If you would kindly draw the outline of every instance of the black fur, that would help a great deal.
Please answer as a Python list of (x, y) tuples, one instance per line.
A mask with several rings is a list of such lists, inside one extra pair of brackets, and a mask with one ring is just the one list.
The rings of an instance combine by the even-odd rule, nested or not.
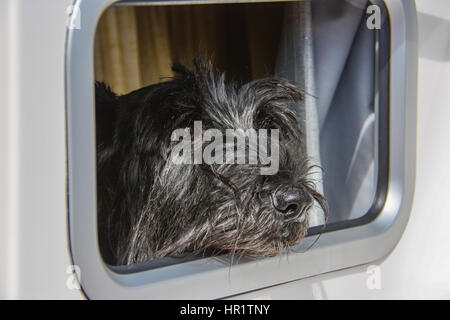
[[(176, 63), (172, 69), (179, 75), (173, 80), (146, 87), (122, 96), (117, 96), (101, 83), (96, 83), (97, 167), (98, 206), (98, 227), (101, 252), (106, 262), (115, 265), (132, 263), (189, 252), (198, 253), (207, 251), (211, 254), (227, 253), (256, 257), (273, 256), (298, 243), (306, 233), (308, 209), (317, 201), (327, 213), (326, 200), (316, 191), (313, 182), (308, 179), (311, 167), (302, 151), (301, 134), (298, 128), (298, 119), (291, 105), (302, 98), (302, 92), (286, 80), (274, 78), (261, 79), (240, 86), (234, 83), (226, 83), (224, 75), (215, 76), (210, 64), (196, 59), (194, 72)], [(175, 164), (169, 160), (174, 143), (170, 139), (173, 130), (179, 128), (192, 128), (195, 120), (202, 120), (204, 128), (231, 129), (280, 129), (280, 161), (278, 174), (265, 177), (259, 174), (258, 165), (219, 164), (215, 165)], [(289, 220), (273, 207), (283, 205), (283, 194), (294, 194), (299, 200), (298, 207), (301, 217)]]

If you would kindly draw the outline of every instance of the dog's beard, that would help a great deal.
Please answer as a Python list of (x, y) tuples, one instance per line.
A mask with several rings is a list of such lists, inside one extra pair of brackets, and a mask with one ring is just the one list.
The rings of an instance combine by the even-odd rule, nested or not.
[[(309, 209), (299, 219), (288, 221), (274, 209), (270, 198), (271, 194), (280, 182), (269, 182), (270, 178), (257, 175), (258, 169), (249, 167), (241, 168), (237, 165), (231, 165), (215, 167), (207, 165), (175, 165), (167, 164), (148, 195), (146, 206), (134, 222), (127, 241), (118, 257), (122, 265), (186, 253), (211, 255), (228, 254), (234, 259), (244, 256), (248, 258), (258, 258), (275, 256), (298, 244), (307, 233)], [(305, 189), (311, 193), (308, 209), (317, 201), (320, 205), (324, 205), (324, 199), (302, 180), (297, 187)]]

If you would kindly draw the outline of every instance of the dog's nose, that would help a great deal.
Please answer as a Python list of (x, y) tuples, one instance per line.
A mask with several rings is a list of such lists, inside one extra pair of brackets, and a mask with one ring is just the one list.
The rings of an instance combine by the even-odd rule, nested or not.
[(311, 200), (306, 194), (298, 190), (290, 188), (291, 189), (284, 189), (277, 190), (273, 193), (271, 198), (274, 209), (280, 214), (282, 215), (285, 221), (288, 221), (296, 219), (302, 216), (307, 210), (310, 205)]

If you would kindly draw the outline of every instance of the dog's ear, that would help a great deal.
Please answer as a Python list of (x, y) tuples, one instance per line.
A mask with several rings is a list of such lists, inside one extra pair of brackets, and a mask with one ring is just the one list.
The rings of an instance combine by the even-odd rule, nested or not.
[(176, 62), (172, 65), (172, 69), (177, 75), (181, 76), (182, 79), (187, 80), (195, 81), (196, 85), (200, 88), (205, 84), (214, 82), (215, 77), (211, 60), (202, 58), (198, 56), (193, 59), (194, 70), (190, 70), (184, 65), (178, 62)]
[(172, 66), (172, 70), (177, 74), (177, 79), (183, 83), (183, 87), (191, 93), (200, 96), (205, 93), (204, 91), (210, 84), (214, 83), (214, 76), (212, 72), (212, 63), (208, 60), (206, 61), (199, 57), (195, 57), (193, 62), (194, 64), (194, 70), (190, 70), (184, 65), (176, 61)]
[(172, 71), (179, 75), (183, 76), (184, 77), (188, 77), (193, 75), (192, 71), (191, 71), (185, 66), (179, 62), (175, 62), (172, 66)]

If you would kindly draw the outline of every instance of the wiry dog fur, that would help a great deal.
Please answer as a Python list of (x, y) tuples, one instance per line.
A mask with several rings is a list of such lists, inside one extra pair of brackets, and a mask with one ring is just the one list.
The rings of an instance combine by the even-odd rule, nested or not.
[[(265, 78), (241, 85), (225, 82), (225, 75), (216, 76), (209, 64), (196, 59), (194, 72), (176, 63), (172, 69), (179, 75), (172, 80), (147, 87), (119, 97), (101, 83), (96, 83), (97, 166), (99, 241), (105, 262), (116, 265), (127, 264), (178, 254), (207, 252), (211, 254), (227, 253), (256, 257), (274, 256), (295, 245), (304, 237), (308, 226), (306, 216), (315, 201), (327, 212), (326, 199), (315, 190), (314, 183), (308, 179), (311, 167), (302, 151), (298, 119), (290, 105), (302, 98), (302, 92), (286, 80), (274, 78)], [(215, 164), (176, 164), (168, 160), (174, 143), (170, 140), (172, 131), (177, 128), (192, 128), (195, 120), (202, 120), (203, 128), (232, 129), (280, 129), (279, 170), (277, 174), (265, 176), (259, 174), (259, 165)], [(276, 198), (286, 192), (294, 192), (300, 200), (296, 209), (301, 215), (295, 219), (286, 219), (285, 215), (274, 207), (274, 201), (283, 202), (283, 197)]]

